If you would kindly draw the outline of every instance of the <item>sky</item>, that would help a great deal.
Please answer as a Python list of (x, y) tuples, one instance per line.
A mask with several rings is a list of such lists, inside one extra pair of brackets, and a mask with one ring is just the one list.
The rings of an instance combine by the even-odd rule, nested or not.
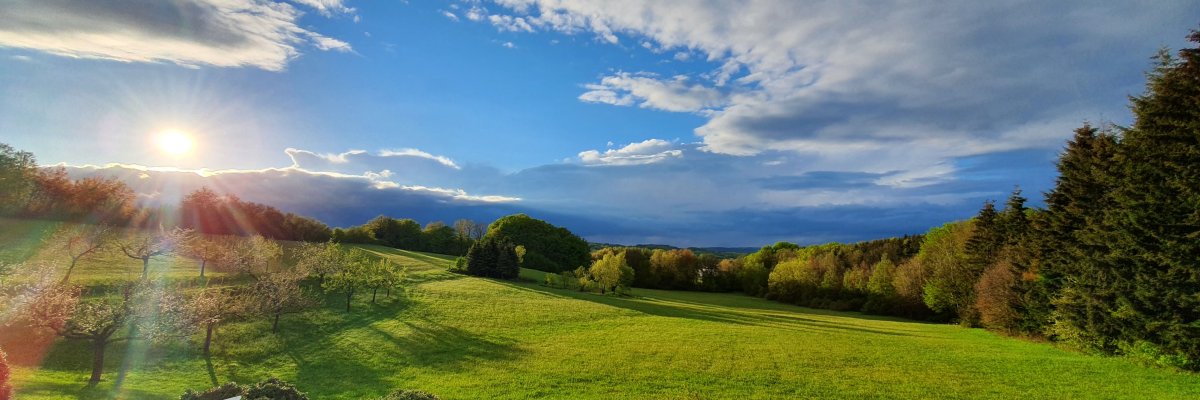
[[(518, 211), (565, 226), (594, 242), (691, 246), (758, 246), (784, 240), (800, 243), (847, 242), (918, 233), (951, 220), (970, 218), (987, 199), (1002, 200), (1017, 186), (1037, 206), (1055, 178), (1054, 161), (1074, 129), (1083, 123), (1129, 125), (1128, 96), (1140, 93), (1153, 56), (1160, 48), (1179, 49), (1200, 18), (1200, 4), (1187, 1), (1099, 2), (712, 1), (552, 0), (441, 1), (279, 0), (18, 0), (0, 2), (0, 141), (34, 153), (42, 165), (64, 165), (74, 176), (117, 176), (131, 185), (145, 204), (171, 203), (202, 185), (342, 226), (357, 225), (380, 213), (425, 222), (470, 218), (485, 221)], [(168, 131), (181, 132), (195, 143), (190, 152), (166, 152), (157, 142)]]

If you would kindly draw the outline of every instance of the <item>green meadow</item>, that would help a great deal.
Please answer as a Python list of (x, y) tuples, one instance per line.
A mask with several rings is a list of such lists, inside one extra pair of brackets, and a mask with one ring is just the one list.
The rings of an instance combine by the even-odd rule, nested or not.
[[(160, 343), (113, 344), (109, 349), (104, 380), (94, 388), (87, 387), (90, 351), (85, 343), (40, 337), (16, 327), (0, 327), (0, 347), (8, 352), (18, 399), (105, 398), (176, 398), (187, 388), (202, 389), (231, 381), (249, 383), (273, 376), (292, 382), (315, 399), (375, 398), (398, 388), (422, 389), (447, 399), (497, 398), (643, 399), (818, 398), (1200, 398), (1200, 375), (1138, 365), (1126, 359), (1086, 355), (1045, 344), (1005, 337), (979, 329), (803, 308), (742, 295), (634, 289), (632, 297), (617, 297), (547, 288), (530, 281), (501, 281), (464, 276), (445, 271), (452, 257), (373, 246), (360, 247), (409, 267), (405, 288), (371, 304), (369, 294), (357, 296), (351, 312), (345, 312), (338, 293), (325, 297), (325, 304), (303, 313), (284, 315), (279, 333), (273, 335), (266, 317), (224, 324), (218, 329), (210, 358), (200, 353), (201, 330), (189, 339)], [(0, 260), (9, 263), (50, 257), (41, 244), (56, 223), (0, 220)], [(139, 276), (141, 262), (108, 253), (78, 267), (72, 282), (100, 287)], [(155, 260), (152, 278), (187, 289), (207, 285), (239, 284), (239, 278), (213, 272), (207, 281), (199, 280), (195, 261), (168, 257)], [(122, 364), (129, 368), (119, 388), (115, 386)], [(541, 273), (525, 270), (521, 277), (537, 281)], [(17, 284), (21, 276), (9, 276), (2, 284)]]

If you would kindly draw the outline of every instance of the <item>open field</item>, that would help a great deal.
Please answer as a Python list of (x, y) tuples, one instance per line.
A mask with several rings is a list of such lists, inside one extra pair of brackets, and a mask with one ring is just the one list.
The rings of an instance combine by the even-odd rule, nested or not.
[[(292, 382), (315, 398), (371, 398), (398, 388), (423, 389), (448, 399), (487, 398), (879, 398), (1200, 398), (1200, 375), (1143, 367), (1124, 359), (1082, 355), (1044, 344), (1006, 338), (981, 330), (802, 308), (740, 295), (635, 289), (632, 299), (546, 288), (533, 283), (496, 281), (446, 273), (449, 257), (365, 245), (366, 249), (409, 266), (407, 289), (372, 306), (368, 296), (358, 295), (352, 313), (342, 312), (340, 295), (330, 295), (325, 306), (310, 312), (284, 316), (279, 334), (273, 335), (265, 318), (221, 326), (210, 359), (199, 354), (199, 333), (188, 342), (111, 347), (104, 381), (95, 388), (86, 388), (89, 351), (85, 343), (29, 340), (20, 330), (0, 328), (0, 343), (16, 366), (14, 379), (19, 399), (86, 398), (175, 398), (186, 388), (200, 389), (229, 381), (252, 382), (273, 375)], [(39, 256), (38, 240), (53, 223), (0, 220), (0, 260), (11, 262)], [(75, 282), (97, 285), (137, 275), (140, 263), (113, 255), (79, 266)], [(196, 263), (179, 259), (159, 260), (155, 279), (194, 282)], [(126, 361), (133, 366), (121, 388), (114, 389), (115, 371)], [(538, 272), (525, 270), (523, 277), (537, 278)], [(233, 282), (215, 273), (216, 282)]]

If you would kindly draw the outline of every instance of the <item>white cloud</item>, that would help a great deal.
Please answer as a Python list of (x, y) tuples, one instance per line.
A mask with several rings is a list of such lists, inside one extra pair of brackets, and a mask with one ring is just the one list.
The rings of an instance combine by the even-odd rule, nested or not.
[(641, 142), (631, 143), (619, 149), (610, 149), (603, 152), (592, 150), (583, 151), (578, 154), (580, 161), (586, 165), (639, 165), (656, 163), (675, 158), (680, 158), (683, 154), (682, 150), (673, 148), (673, 143), (659, 139), (649, 139)]
[[(100, 2), (87, 0), (20, 0), (13, 2), (0, 2), (0, 47), (29, 49), (66, 57), (104, 59), (125, 62), (168, 62), (186, 66), (254, 67), (277, 72), (301, 54), (301, 46), (310, 45), (320, 50), (349, 51), (351, 45), (301, 27), (298, 21), (303, 13), (288, 3), (264, 0), (184, 0), (169, 2), (154, 0), (117, 0)], [(302, 3), (323, 12), (349, 12), (354, 10), (330, 0), (307, 0)]]
[(503, 47), (511, 49), (516, 48), (516, 45), (512, 42), (504, 42), (502, 45)]
[(591, 33), (603, 41), (617, 42), (616, 33), (627, 34), (647, 49), (673, 53), (677, 60), (704, 59), (713, 69), (683, 79), (639, 72), (624, 72), (607, 76), (579, 96), (580, 101), (702, 114), (709, 119), (695, 130), (709, 152), (746, 156), (781, 150), (807, 155), (840, 154), (858, 159), (895, 158), (893, 148), (906, 148), (926, 159), (911, 169), (930, 171), (949, 158), (1015, 149), (1057, 145), (1071, 130), (1028, 132), (1026, 126), (1059, 127), (1058, 120), (1082, 121), (1122, 113), (1125, 95), (1136, 90), (1146, 59), (1164, 39), (1179, 38), (1195, 23), (1184, 16), (1200, 11), (1194, 2), (1168, 1), (1151, 8), (1132, 3), (1080, 4), (1049, 2), (998, 1), (983, 7), (973, 3), (938, 3), (751, 0), (744, 2), (535, 0), (497, 0), (492, 20), (522, 19), (535, 31), (552, 31), (568, 34)]
[(355, 9), (345, 6), (343, 0), (290, 0), (296, 3), (311, 7), (315, 9), (323, 15), (330, 16), (335, 13), (350, 14), (355, 12)]
[(579, 100), (623, 106), (637, 104), (641, 107), (677, 112), (700, 112), (722, 107), (727, 101), (726, 96), (716, 89), (696, 84), (689, 84), (687, 76), (678, 76), (668, 79), (660, 79), (653, 75), (620, 72), (614, 75), (605, 77), (597, 84), (591, 84), (584, 86), (590, 90), (579, 96)]
[(417, 157), (436, 161), (443, 165), (457, 170), (461, 168), (454, 161), (447, 157), (438, 155), (434, 155), (427, 152), (411, 148), (402, 148), (404, 149), (392, 150), (383, 150), (379, 152), (379, 156), (384, 157)]
[(524, 18), (505, 15), (489, 15), (488, 20), (495, 26), (503, 31), (518, 32), (533, 32), (533, 28)]
[(452, 12), (444, 10), (442, 10), (441, 13), (443, 16), (455, 22), (459, 22), (460, 20), (458, 16)]

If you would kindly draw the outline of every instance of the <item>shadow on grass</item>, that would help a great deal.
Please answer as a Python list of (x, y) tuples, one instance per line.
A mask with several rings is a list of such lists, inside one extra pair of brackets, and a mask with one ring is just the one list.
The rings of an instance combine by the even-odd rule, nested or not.
[[(863, 334), (895, 336), (919, 336), (902, 330), (890, 330), (871, 327), (857, 326), (853, 323), (843, 324), (809, 318), (797, 315), (800, 309), (792, 311), (770, 308), (763, 309), (724, 305), (689, 302), (653, 297), (619, 297), (551, 288), (533, 284), (497, 281), (515, 289), (534, 292), (551, 296), (571, 298), (588, 301), (662, 317), (684, 318), (719, 323), (821, 332), (853, 332)], [(874, 320), (850, 314), (825, 314), (833, 315), (850, 320)]]
[(401, 380), (403, 371), (410, 368), (427, 369), (445, 373), (463, 372), (479, 362), (514, 360), (526, 354), (514, 342), (495, 339), (426, 319), (397, 317), (406, 301), (400, 300), (393, 303), (376, 305), (354, 303), (356, 310), (349, 313), (338, 311), (323, 312), (321, 316), (292, 322), (278, 334), (283, 342), (282, 353), (296, 365), (296, 381), (305, 383), (306, 390), (316, 398), (362, 398), (384, 395), (376, 392), (391, 387), (388, 383)]

